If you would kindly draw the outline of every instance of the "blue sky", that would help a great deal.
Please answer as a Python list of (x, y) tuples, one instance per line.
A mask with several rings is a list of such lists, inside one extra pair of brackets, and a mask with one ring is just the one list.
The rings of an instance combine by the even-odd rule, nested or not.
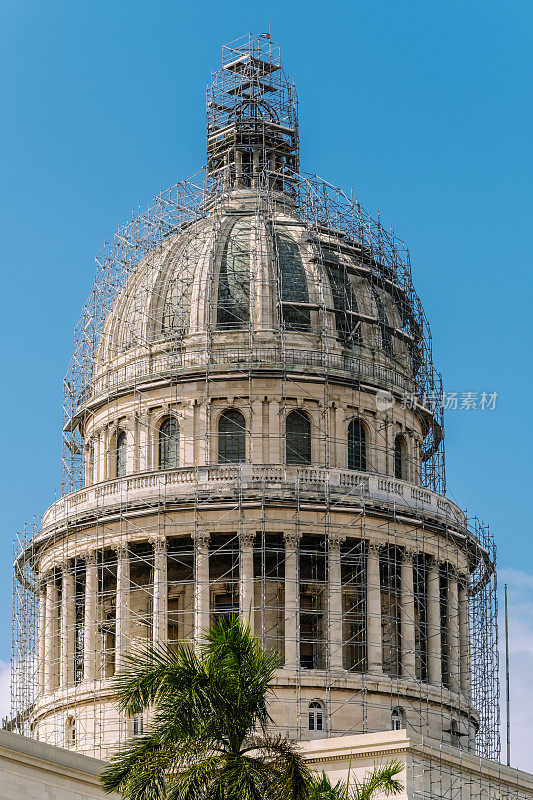
[[(451, 496), (491, 525), (499, 546), (499, 562), (516, 601), (517, 632), (512, 660), (518, 674), (527, 662), (533, 670), (533, 539), (526, 507), (532, 483), (531, 258), (532, 101), (530, 60), (533, 7), (530, 1), (430, 0), (319, 3), (314, 0), (257, 4), (239, 2), (104, 1), (0, 2), (0, 151), (0, 223), (2, 382), (2, 532), (0, 542), (0, 659), (7, 662), (10, 648), (11, 554), (13, 532), (45, 509), (60, 486), (61, 380), (70, 359), (75, 321), (92, 283), (94, 254), (136, 206), (145, 204), (161, 189), (193, 173), (204, 164), (205, 88), (212, 68), (219, 68), (222, 44), (242, 34), (266, 30), (271, 17), (273, 39), (282, 46), (285, 69), (295, 79), (299, 93), (302, 166), (347, 189), (353, 186), (362, 204), (394, 229), (411, 248), (414, 281), (432, 326), (435, 358), (449, 392), (499, 392), (495, 410), (448, 411), (446, 437), (448, 479)], [(526, 680), (514, 699), (516, 708), (533, 707)], [(515, 757), (526, 769), (528, 741)]]

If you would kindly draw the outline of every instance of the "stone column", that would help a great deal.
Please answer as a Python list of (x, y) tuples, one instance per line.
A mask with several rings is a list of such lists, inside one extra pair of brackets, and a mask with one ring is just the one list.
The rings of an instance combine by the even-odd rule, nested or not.
[(285, 546), (285, 667), (296, 669), (299, 665), (299, 584), (298, 575), (299, 541), (302, 534), (293, 531), (284, 533)]
[(97, 477), (96, 475), (97, 482), (101, 482), (107, 479), (108, 475), (108, 433), (107, 429), (100, 429), (98, 437), (98, 458)]
[(367, 672), (382, 673), (382, 631), (381, 598), (380, 567), (379, 560), (380, 548), (377, 543), (369, 542), (367, 553), (367, 567), (366, 571), (367, 591), (366, 595), (367, 605)]
[(109, 425), (103, 432), (103, 440), (102, 463), (103, 474), (100, 480), (108, 480), (113, 478), (115, 474), (115, 466), (114, 462), (116, 453), (113, 453), (112, 444), (113, 446), (113, 438), (116, 431), (116, 427)]
[(167, 544), (166, 539), (158, 538), (153, 541), (153, 617), (152, 632), (153, 644), (167, 641)]
[(121, 545), (116, 548), (117, 558), (116, 603), (115, 632), (115, 671), (120, 670), (124, 664), (125, 655), (127, 654), (128, 645), (129, 612), (130, 600), (130, 579), (129, 556), (127, 545)]
[(337, 405), (334, 412), (335, 416), (335, 466), (339, 469), (347, 469), (347, 450), (348, 446), (347, 441), (347, 431), (345, 419), (346, 413), (344, 409)]
[(50, 572), (46, 577), (45, 616), (45, 630), (44, 661), (44, 691), (47, 693), (52, 692), (56, 687), (56, 675), (57, 671), (56, 654), (57, 624), (57, 611), (58, 593), (54, 573)]
[(269, 457), (270, 464), (282, 464), (284, 460), (281, 456), (280, 420), (280, 405), (278, 401), (274, 400), (270, 400), (268, 404), (268, 417)]
[(459, 632), (459, 610), (458, 587), (458, 581), (456, 573), (449, 567), (447, 607), (448, 643), (448, 665), (450, 688), (454, 691), (459, 691), (460, 685), (460, 654), (459, 649), (460, 645)]
[(459, 579), (459, 625), (460, 647), (460, 683), (461, 691), (468, 695), (470, 692), (470, 638), (469, 605), (468, 578), (464, 574)]
[(94, 458), (94, 443), (91, 439), (85, 440), (85, 486), (90, 486), (93, 482)]
[(149, 455), (149, 417), (147, 413), (139, 415), (137, 425), (138, 470), (140, 473), (148, 471)]
[(235, 152), (235, 158), (236, 180), (236, 186), (240, 186), (242, 181), (242, 152), (238, 148)]
[(374, 428), (371, 441), (367, 441), (367, 468), (371, 471), (375, 471), (383, 475), (387, 474), (387, 468), (389, 460), (390, 434), (391, 427), (388, 420), (386, 411), (376, 413)]
[(57, 629), (58, 625), (57, 608), (58, 595), (54, 572), (51, 572), (46, 579), (46, 611), (45, 634), (44, 675), (44, 687), (46, 692), (53, 692), (56, 687), (57, 675)]
[(422, 462), (421, 460), (422, 444), (421, 440), (417, 434), (413, 438), (413, 454), (414, 482), (419, 485), (422, 483)]
[(198, 643), (204, 632), (209, 629), (210, 617), (210, 599), (209, 576), (209, 545), (210, 537), (208, 533), (203, 532), (196, 535), (195, 540), (195, 642)]
[(38, 583), (39, 597), (39, 611), (38, 634), (38, 643), (39, 647), (38, 658), (38, 683), (39, 695), (43, 694), (45, 687), (45, 671), (46, 649), (46, 580), (42, 579)]
[(98, 581), (96, 553), (92, 552), (85, 555), (85, 561), (86, 568), (85, 581), (84, 616), (84, 680), (89, 681), (95, 680), (96, 674), (97, 611), (98, 591)]
[(217, 442), (210, 442), (209, 447), (210, 452), (206, 451), (208, 423), (208, 410), (206, 400), (201, 403), (197, 404), (193, 407), (194, 419), (194, 463), (198, 466), (204, 466), (209, 463), (213, 463), (216, 459)]
[(253, 400), (251, 406), (251, 462), (254, 464), (263, 464), (263, 402), (260, 400)]
[(413, 567), (414, 552), (404, 547), (401, 570), (401, 676), (410, 679), (416, 679), (415, 648), (415, 611)]
[(252, 186), (254, 187), (258, 186), (259, 182), (259, 150), (256, 148), (254, 148), (252, 157), (253, 161), (253, 173)]
[(136, 421), (132, 418), (125, 427), (126, 435), (126, 475), (132, 475), (136, 470), (135, 466), (136, 432)]
[(62, 567), (61, 623), (60, 656), (60, 683), (63, 687), (74, 681), (74, 667), (75, 629), (75, 586), (74, 573), (67, 560)]
[(255, 533), (250, 531), (242, 532), (239, 537), (240, 549), (239, 584), (239, 601), (241, 618), (245, 624), (249, 624), (252, 635), (254, 632), (254, 577), (253, 550), (255, 537)]
[(431, 557), (428, 562), (427, 587), (427, 642), (428, 664), (428, 678), (430, 683), (440, 684), (442, 680), (441, 634), (440, 592), (439, 569), (439, 563), (435, 558)]
[(407, 455), (407, 480), (412, 483), (417, 483), (416, 467), (415, 463), (416, 445), (413, 433), (411, 431), (405, 436)]
[(192, 401), (182, 401), (182, 415), (180, 421), (180, 446), (179, 450), (180, 458), (180, 466), (192, 466), (194, 463), (194, 405)]
[(328, 627), (329, 635), (328, 649), (329, 653), (329, 664), (331, 669), (343, 669), (343, 616), (342, 593), (341, 552), (341, 546), (346, 536), (330, 535), (328, 542), (328, 601), (329, 623)]

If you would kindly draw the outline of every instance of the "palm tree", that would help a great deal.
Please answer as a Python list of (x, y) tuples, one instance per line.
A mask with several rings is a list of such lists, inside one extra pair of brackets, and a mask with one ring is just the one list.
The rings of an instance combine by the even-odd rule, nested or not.
[(340, 780), (333, 786), (325, 772), (320, 776), (313, 776), (309, 788), (309, 800), (370, 800), (379, 791), (387, 797), (397, 795), (403, 791), (403, 787), (396, 777), (404, 768), (400, 762), (393, 760), (382, 766), (376, 768), (361, 781), (355, 779), (350, 784), (350, 775), (346, 782)]
[(206, 634), (196, 653), (190, 645), (181, 644), (174, 650), (165, 645), (148, 647), (129, 655), (126, 666), (115, 678), (120, 710), (131, 717), (152, 707), (153, 715), (150, 727), (145, 734), (130, 739), (113, 758), (102, 774), (100, 780), (106, 792), (119, 791), (125, 800), (307, 800), (310, 775), (303, 759), (289, 740), (266, 733), (270, 719), (266, 703), (272, 692), (270, 685), (275, 670), (281, 663), (278, 653), (264, 651), (247, 626), (235, 619), (222, 619)]

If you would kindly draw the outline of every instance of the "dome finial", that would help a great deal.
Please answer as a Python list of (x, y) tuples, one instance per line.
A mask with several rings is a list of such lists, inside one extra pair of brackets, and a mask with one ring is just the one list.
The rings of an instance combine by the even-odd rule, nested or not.
[(297, 98), (295, 87), (283, 73), (279, 46), (272, 43), (270, 33), (257, 35), (249, 34), (223, 46), (222, 70), (212, 73), (212, 80), (207, 92), (207, 166), (209, 177), (225, 186), (238, 187), (255, 187), (264, 184), (286, 191), (290, 189), (299, 167)]

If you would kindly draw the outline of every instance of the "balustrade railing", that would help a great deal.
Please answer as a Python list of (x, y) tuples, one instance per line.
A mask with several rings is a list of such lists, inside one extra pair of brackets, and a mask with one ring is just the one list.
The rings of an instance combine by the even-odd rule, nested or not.
[(193, 491), (207, 491), (224, 487), (229, 491), (235, 491), (236, 484), (259, 488), (264, 485), (273, 488), (277, 485), (302, 493), (309, 491), (328, 491), (344, 495), (345, 499), (356, 498), (377, 499), (417, 510), (431, 513), (461, 527), (466, 525), (465, 515), (457, 505), (438, 493), (386, 476), (369, 473), (309, 466), (258, 465), (244, 464), (185, 467), (173, 470), (132, 475), (93, 485), (64, 496), (50, 507), (43, 517), (43, 530), (68, 518), (77, 516), (89, 511), (124, 503), (142, 501), (147, 503), (156, 502), (161, 498), (169, 499), (174, 495), (189, 494)]

